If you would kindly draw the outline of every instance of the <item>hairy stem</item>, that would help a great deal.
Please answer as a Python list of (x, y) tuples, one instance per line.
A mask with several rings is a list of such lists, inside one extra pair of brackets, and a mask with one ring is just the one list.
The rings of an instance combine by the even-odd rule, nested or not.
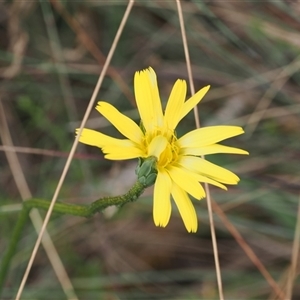
[[(53, 211), (54, 212), (67, 215), (71, 215), (89, 218), (108, 207), (113, 205), (122, 206), (127, 203), (137, 200), (147, 187), (138, 180), (129, 191), (123, 195), (114, 197), (105, 197), (97, 200), (93, 202), (89, 205), (80, 205), (58, 202), (56, 202)], [(11, 237), (11, 239), (5, 254), (4, 255), (1, 263), (0, 272), (0, 294), (12, 259), (16, 250), (18, 242), (21, 236), (24, 227), (29, 217), (29, 213), (32, 208), (37, 208), (41, 209), (48, 210), (50, 205), (50, 201), (39, 199), (33, 198), (23, 202), (23, 207), (20, 214)]]

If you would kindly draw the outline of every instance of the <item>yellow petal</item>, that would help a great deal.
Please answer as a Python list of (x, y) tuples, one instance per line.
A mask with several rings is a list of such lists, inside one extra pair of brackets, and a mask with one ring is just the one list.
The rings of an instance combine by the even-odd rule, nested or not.
[(145, 153), (138, 148), (134, 146), (124, 145), (123, 147), (121, 146), (106, 146), (102, 147), (102, 150), (105, 155), (104, 157), (107, 159), (114, 160), (124, 160), (136, 158), (141, 157), (146, 157)]
[(199, 183), (195, 177), (186, 170), (177, 167), (171, 166), (169, 166), (167, 170), (171, 178), (179, 187), (187, 192), (195, 198), (200, 199), (205, 197), (205, 192), (203, 188)]
[(96, 109), (113, 125), (117, 128), (119, 132), (129, 139), (139, 144), (142, 142), (143, 137), (143, 133), (139, 126), (132, 120), (118, 111), (115, 107), (110, 104), (106, 102), (100, 101), (97, 106)]
[(194, 206), (193, 205), (191, 201), (186, 192), (179, 187), (175, 184), (173, 184), (172, 187), (171, 193), (177, 206), (184, 223), (185, 226), (188, 232), (196, 232), (198, 227), (198, 222), (197, 217)]
[[(119, 146), (123, 146), (132, 145), (133, 147), (134, 143), (133, 142), (126, 139), (117, 139), (106, 135), (94, 130), (84, 128), (79, 139), (80, 142), (88, 145), (100, 147), (101, 148), (106, 145)], [(76, 134), (78, 134), (79, 130), (80, 129), (76, 129)]]
[(181, 114), (179, 120), (179, 121), (191, 111), (202, 99), (208, 91), (210, 87), (209, 85), (203, 88), (196, 93), (184, 103)]
[(197, 173), (197, 177), (196, 175), (198, 181), (201, 182), (205, 182), (216, 186), (222, 189), (227, 190), (227, 187), (224, 185), (214, 180), (202, 175), (198, 175)]
[(180, 152), (180, 154), (185, 155), (195, 155), (199, 156), (202, 155), (206, 155), (220, 153), (240, 154), (246, 155), (250, 154), (246, 151), (238, 148), (230, 147), (218, 144), (211, 144), (213, 145), (204, 146), (196, 148), (182, 148)]
[(181, 148), (192, 148), (201, 147), (209, 145), (214, 144), (225, 139), (242, 134), (245, 131), (241, 127), (235, 126), (211, 126), (209, 127), (200, 128), (189, 132), (180, 138), (178, 142)]
[(148, 147), (148, 156), (154, 156), (159, 160), (161, 154), (166, 148), (168, 143), (167, 139), (163, 136), (156, 136), (151, 142)]
[(170, 218), (171, 212), (171, 202), (170, 198), (171, 188), (171, 180), (168, 174), (163, 170), (159, 170), (158, 173), (155, 184), (154, 189), (153, 215), (154, 222), (156, 226), (158, 226), (165, 227), (168, 223)]
[(150, 66), (149, 68), (135, 73), (134, 80), (134, 88), (136, 101), (140, 116), (146, 131), (150, 131), (155, 128), (163, 126), (163, 116), (161, 104), (157, 82), (156, 75), (153, 69)]
[[(107, 154), (105, 157), (109, 159), (129, 159), (139, 157), (145, 157), (145, 152), (140, 149), (139, 146), (130, 140), (126, 139), (116, 139), (101, 133), (94, 130), (84, 128), (79, 139), (80, 142), (88, 145), (95, 146), (101, 148), (103, 152)], [(78, 134), (79, 129), (76, 129), (76, 134)]]
[(165, 124), (170, 130), (174, 130), (180, 120), (182, 112), (183, 105), (185, 100), (187, 87), (186, 82), (187, 81), (183, 80), (178, 79), (175, 83), (173, 87), (169, 98), (166, 107), (164, 120)]
[[(197, 181), (201, 182), (205, 182), (219, 187), (225, 190), (227, 190), (227, 187), (224, 185), (216, 181), (205, 176), (199, 174), (199, 170), (196, 169), (194, 165), (184, 165), (184, 159), (182, 163), (180, 157), (176, 165), (177, 166), (182, 169), (185, 170), (187, 171), (185, 172), (190, 172), (192, 176), (194, 176)], [(204, 191), (204, 198), (205, 196), (205, 189)]]
[(184, 166), (186, 168), (195, 172), (196, 172), (201, 175), (206, 176), (214, 180), (227, 184), (237, 184), (239, 180), (238, 176), (237, 176), (232, 172), (224, 168), (218, 166), (204, 159), (198, 157), (190, 156), (184, 156), (180, 158), (180, 164)]

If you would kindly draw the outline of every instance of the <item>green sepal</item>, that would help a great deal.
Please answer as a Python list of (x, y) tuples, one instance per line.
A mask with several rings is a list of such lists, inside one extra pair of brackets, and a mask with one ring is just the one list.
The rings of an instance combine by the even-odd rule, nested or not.
[(138, 181), (146, 187), (148, 187), (154, 184), (157, 176), (157, 172), (156, 165), (157, 161), (156, 157), (151, 156), (145, 159), (139, 158), (139, 163), (137, 167), (135, 172), (136, 172), (138, 179)]

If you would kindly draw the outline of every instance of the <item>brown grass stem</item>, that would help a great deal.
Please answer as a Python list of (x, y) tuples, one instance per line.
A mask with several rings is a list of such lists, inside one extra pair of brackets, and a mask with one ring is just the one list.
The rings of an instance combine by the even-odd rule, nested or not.
[[(222, 281), (219, 259), (217, 242), (213, 217), (211, 200), (209, 187), (207, 183), (204, 183), (206, 194), (210, 226), (211, 234), (213, 249), (215, 264), (217, 280), (219, 295), (220, 300), (224, 300), (223, 288)], [(180, 0), (176, 0), (179, 19), (181, 31), (184, 50), (186, 61), (187, 68), (190, 87), (192, 95), (195, 94), (195, 90), (194, 86), (190, 59), (186, 34), (184, 23), (183, 14), (181, 5)], [(200, 120), (198, 112), (197, 105), (194, 109), (194, 115), (197, 128), (200, 128)], [(204, 160), (204, 155), (203, 158)]]
[(71, 149), (67, 160), (53, 197), (51, 201), (51, 204), (47, 213), (42, 227), (35, 245), (19, 288), (17, 293), (16, 300), (19, 300), (20, 298), (26, 282), (34, 260), (40, 244), (47, 225), (49, 221), (52, 211), (68, 171), (71, 163), (79, 141), (79, 137), (86, 122), (94, 105), (97, 95), (101, 86), (109, 65), (114, 53), (120, 37), (126, 23), (132, 7), (134, 3), (134, 0), (129, 1), (125, 12), (109, 52), (106, 60), (104, 64), (95, 88), (92, 95), (82, 121), (77, 137), (76, 137)]

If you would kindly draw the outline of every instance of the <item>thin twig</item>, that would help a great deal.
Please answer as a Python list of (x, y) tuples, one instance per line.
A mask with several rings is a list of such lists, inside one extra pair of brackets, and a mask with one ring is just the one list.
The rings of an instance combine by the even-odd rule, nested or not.
[[(207, 202), (209, 217), (211, 233), (213, 248), (215, 263), (219, 295), (220, 300), (224, 300), (222, 281), (221, 272), (219, 261), (218, 252), (217, 242), (213, 217), (211, 200), (209, 187), (207, 183), (204, 183), (206, 194)], [(185, 55), (188, 74), (191, 92), (192, 95), (195, 94), (195, 90), (194, 86), (192, 73), (190, 60), (187, 40), (186, 35), (182, 10), (180, 0), (176, 0), (179, 18), (183, 44), (184, 48)], [(200, 128), (200, 120), (198, 112), (197, 105), (194, 109), (194, 115), (197, 128)], [(204, 160), (204, 155), (203, 158)]]
[(65, 178), (68, 171), (76, 149), (79, 141), (79, 138), (92, 109), (98, 93), (111, 60), (116, 48), (118, 42), (127, 20), (135, 0), (130, 0), (128, 4), (122, 20), (119, 27), (110, 50), (107, 57), (97, 83), (90, 100), (82, 121), (78, 134), (73, 144), (61, 176), (56, 189), (53, 197), (51, 201), (51, 204), (45, 218), (44, 222), (37, 240), (33, 250), (17, 294), (16, 299), (17, 300), (21, 299), (20, 298), (26, 282), (41, 241), (45, 230), (50, 218), (52, 211)]

